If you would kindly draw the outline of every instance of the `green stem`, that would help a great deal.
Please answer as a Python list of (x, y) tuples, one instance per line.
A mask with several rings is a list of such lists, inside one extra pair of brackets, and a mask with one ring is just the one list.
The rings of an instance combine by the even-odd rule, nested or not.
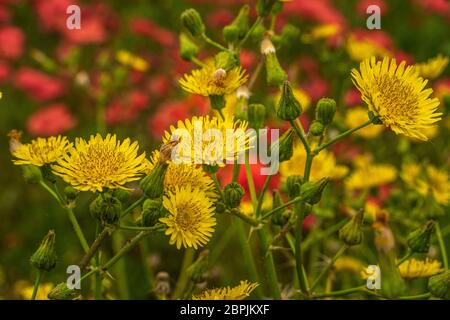
[(121, 217), (123, 217), (125, 216), (131, 212), (137, 207), (141, 205), (146, 199), (146, 197), (145, 196), (141, 196), (139, 199), (132, 204), (126, 209), (122, 212)]
[(240, 164), (235, 162), (233, 167), (232, 182), (237, 182), (239, 176), (240, 168)]
[(439, 222), (436, 221), (435, 228), (440, 250), (445, 270), (447, 270), (449, 269), (448, 258), (444, 240), (442, 234)]
[(89, 246), (83, 233), (75, 215), (72, 209), (67, 207), (66, 206), (66, 211), (68, 215), (70, 221), (74, 230), (83, 249), (86, 253), (89, 251)]
[(302, 245), (302, 250), (306, 251), (308, 249), (314, 244), (321, 240), (326, 238), (330, 236), (336, 232), (348, 222), (348, 219), (344, 219), (339, 222), (338, 223), (333, 225), (327, 229), (321, 232), (312, 233), (308, 238), (306, 238)]
[(63, 204), (60, 198), (55, 191), (42, 180), (39, 182), (40, 186), (41, 186), (53, 196), (58, 203), (59, 205), (63, 206)]
[(302, 126), (301, 125), (300, 121), (296, 121), (299, 126), (296, 125), (292, 119), (290, 122), (290, 123), (292, 127), (302, 142), (305, 148), (307, 154), (309, 154), (311, 153), (311, 149), (307, 140)]
[(264, 19), (258, 16), (257, 18), (244, 37), (239, 43), (237, 47), (240, 48), (243, 46), (255, 29), (263, 20)]
[(291, 200), (276, 208), (269, 211), (262, 216), (261, 220), (264, 220), (272, 215), (278, 211), (287, 207), (298, 202), (302, 201), (303, 199), (303, 198), (299, 196)]
[(193, 62), (199, 66), (203, 68), (207, 67), (208, 66), (197, 58), (196, 57), (192, 57), (191, 60)]
[(264, 61), (262, 58), (257, 65), (248, 83), (248, 90), (251, 91), (259, 76), (259, 75), (261, 72), (264, 65)]
[(234, 209), (230, 211), (230, 213), (236, 216), (245, 222), (249, 224), (254, 227), (258, 227), (260, 224), (260, 222), (245, 214), (241, 213), (239, 209)]
[(411, 250), (407, 250), (409, 251), (397, 262), (397, 266), (401, 265), (401, 264), (413, 255), (413, 252)]
[(38, 269), (37, 271), (37, 275), (35, 281), (32, 294), (31, 300), (35, 300), (38, 291), (39, 285), (41, 281), (43, 273), (42, 271)]
[(186, 248), (185, 251), (180, 271), (173, 295), (173, 299), (175, 300), (181, 297), (189, 281), (189, 278), (187, 273), (187, 269), (191, 266), (194, 261), (195, 252), (193, 248)]
[(245, 158), (245, 171), (248, 184), (249, 192), (250, 192), (250, 196), (254, 210), (256, 210), (257, 206), (257, 199), (255, 187), (253, 178), (249, 162), (249, 157), (248, 153), (246, 153)]
[(336, 297), (343, 296), (358, 292), (364, 292), (366, 291), (366, 287), (364, 286), (358, 286), (360, 287), (356, 287), (342, 290), (315, 295), (311, 296), (313, 298), (317, 299), (329, 297)]
[(270, 175), (269, 174), (266, 179), (261, 192), (258, 199), (256, 214), (256, 217), (259, 217), (261, 213), (261, 210), (264, 198), (265, 193), (268, 188), (270, 182), (272, 177), (274, 176)]
[(119, 260), (135, 246), (139, 243), (139, 241), (151, 233), (151, 231), (142, 231), (130, 240), (118, 251), (117, 252), (115, 256), (114, 256), (101, 267), (101, 271), (105, 271), (112, 267), (115, 263)]
[[(82, 269), (86, 268), (89, 264), (91, 259), (98, 251), (100, 247), (111, 231), (106, 228), (104, 228), (100, 234), (98, 230), (96, 230), (96, 238), (91, 246), (88, 251), (82, 259), (80, 263), (80, 268)], [(100, 264), (96, 263), (97, 267)], [(99, 223), (96, 224), (99, 225)], [(99, 226), (96, 227), (99, 228)]]
[(365, 127), (373, 123), (372, 120), (367, 120), (367, 121), (360, 125), (354, 128), (348, 130), (340, 134), (331, 140), (325, 143), (318, 147), (314, 150), (314, 154), (317, 154), (322, 150), (326, 148), (340, 140), (350, 135), (356, 131)]
[(310, 290), (312, 290), (318, 285), (321, 280), (328, 272), (332, 267), (338, 258), (343, 255), (348, 248), (348, 247), (349, 246), (345, 245), (340, 248), (328, 264), (322, 271), (313, 283)]
[(302, 226), (304, 217), (304, 213), (303, 215), (305, 204), (301, 203), (299, 211), (298, 209), (295, 227), (295, 258), (297, 275), (302, 293), (308, 295), (309, 295), (309, 290), (304, 268), (303, 265), (303, 258), (301, 245), (302, 241)]
[[(99, 221), (97, 221), (96, 228), (96, 241), (95, 239), (94, 244), (91, 248), (87, 255), (88, 256), (89, 256), (89, 252), (92, 252), (91, 258), (95, 253), (95, 262), (98, 267), (100, 264), (100, 253), (99, 249), (101, 244), (108, 234), (105, 228), (101, 233), (100, 231), (101, 225)], [(95, 276), (95, 285), (94, 294), (95, 300), (101, 300), (102, 298), (102, 283), (101, 274), (97, 273)], [(90, 257), (86, 259), (88, 264), (90, 260)], [(99, 239), (98, 244), (96, 243), (98, 238)], [(102, 235), (102, 237), (99, 236)]]
[(429, 299), (431, 297), (431, 293), (422, 293), (424, 294), (420, 294), (411, 296), (406, 296), (400, 297), (397, 299), (402, 300), (414, 300)]
[(206, 34), (202, 34), (202, 36), (201, 36), (204, 41), (214, 47), (222, 51), (228, 52), (232, 53), (232, 51), (213, 40), (209, 38)]
[(165, 226), (161, 224), (157, 224), (157, 225), (150, 227), (129, 226), (124, 225), (120, 225), (118, 228), (123, 230), (136, 231), (161, 231), (165, 229)]
[[(119, 295), (122, 300), (126, 300), (130, 299), (129, 289), (128, 282), (126, 266), (126, 259), (120, 259), (117, 263), (114, 270), (117, 276), (117, 282)], [(112, 236), (112, 240), (113, 248), (114, 252), (119, 252), (122, 244), (124, 240), (123, 237), (123, 233), (117, 232)]]
[(220, 183), (217, 177), (217, 174), (212, 174), (211, 177), (213, 181), (218, 194), (219, 194), (220, 198), (224, 199), (223, 198), (223, 195)]

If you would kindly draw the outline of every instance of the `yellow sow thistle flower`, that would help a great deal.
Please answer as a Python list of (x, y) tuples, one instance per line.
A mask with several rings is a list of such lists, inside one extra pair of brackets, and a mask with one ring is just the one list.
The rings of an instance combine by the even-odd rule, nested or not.
[[(330, 177), (332, 179), (341, 179), (347, 174), (348, 168), (341, 165), (337, 165), (334, 154), (326, 150), (322, 150), (314, 159), (311, 170), (310, 179), (313, 181), (326, 177)], [(291, 159), (280, 164), (280, 171), (282, 180), (285, 181), (289, 176), (296, 175), (303, 176), (306, 162), (306, 152), (302, 144), (296, 143), (294, 146), (294, 151)]]
[(400, 273), (403, 278), (411, 279), (418, 278), (430, 277), (439, 273), (443, 271), (441, 267), (441, 263), (436, 260), (429, 260), (428, 257), (425, 261), (421, 260), (411, 259), (405, 261), (399, 265), (399, 269)]
[(421, 63), (416, 64), (416, 68), (419, 75), (420, 76), (426, 78), (434, 79), (441, 75), (442, 73), (445, 69), (449, 62), (449, 58), (441, 55), (438, 55), (438, 56), (428, 60), (427, 62)]
[(227, 71), (221, 68), (216, 69), (212, 64), (210, 64), (200, 69), (193, 70), (190, 75), (185, 75), (179, 82), (181, 86), (185, 91), (204, 96), (221, 96), (230, 94), (234, 92), (246, 82), (248, 76), (246, 75), (244, 70), (239, 66)]
[(430, 88), (423, 90), (428, 81), (418, 77), (417, 72), (413, 66), (405, 67), (404, 61), (397, 65), (396, 60), (386, 57), (381, 61), (376, 61), (375, 57), (363, 61), (360, 65), (360, 72), (353, 68), (352, 73), (353, 82), (362, 95), (362, 99), (368, 104), (369, 108), (383, 123), (397, 134), (403, 134), (409, 137), (416, 138), (422, 140), (429, 140), (423, 131), (441, 119), (441, 113), (435, 112), (440, 102), (437, 98), (430, 99), (430, 95), (434, 91)]
[(358, 168), (346, 179), (345, 184), (346, 189), (350, 191), (359, 190), (369, 189), (375, 187), (392, 182), (396, 179), (397, 175), (397, 171), (394, 167), (390, 165), (380, 164), (368, 164), (365, 166), (361, 166)]
[(247, 281), (241, 281), (239, 285), (235, 287), (227, 287), (215, 289), (207, 290), (198, 295), (192, 297), (193, 300), (242, 300), (250, 296), (251, 292), (260, 285), (257, 283), (251, 283)]
[(23, 144), (17, 143), (13, 149), (11, 154), (18, 160), (13, 160), (14, 165), (29, 165), (42, 166), (53, 163), (65, 156), (72, 146), (69, 142), (66, 137), (58, 136), (59, 137), (39, 138), (33, 140), (28, 144)]
[(52, 166), (53, 172), (76, 189), (82, 191), (102, 192), (104, 188), (115, 189), (119, 188), (126, 189), (124, 185), (129, 182), (138, 180), (146, 168), (145, 153), (138, 156), (138, 149), (139, 147), (137, 142), (131, 143), (130, 139), (126, 139), (122, 142), (117, 140), (116, 135), (107, 135), (103, 140), (102, 135), (98, 134), (95, 136), (91, 136), (88, 142), (80, 138), (76, 138), (75, 147), (70, 152), (61, 159), (59, 159), (56, 165)]
[[(353, 108), (349, 109), (346, 115), (345, 121), (346, 125), (349, 129), (356, 127), (369, 120), (368, 113), (366, 109), (358, 106)], [(374, 138), (380, 135), (383, 130), (383, 126), (371, 125), (356, 131), (354, 134), (363, 138), (368, 139)]]
[(125, 66), (128, 66), (137, 71), (144, 72), (148, 70), (149, 66), (148, 62), (140, 57), (133, 54), (127, 51), (123, 50), (119, 50), (116, 54), (116, 60), (120, 63)]
[(159, 220), (167, 226), (166, 235), (170, 235), (170, 244), (176, 244), (177, 249), (190, 247), (197, 249), (208, 242), (213, 232), (216, 224), (216, 220), (213, 216), (215, 208), (211, 200), (207, 197), (206, 193), (198, 189), (192, 189), (190, 185), (185, 187), (177, 187), (174, 193), (170, 192), (163, 197), (163, 206), (169, 212), (169, 216)]

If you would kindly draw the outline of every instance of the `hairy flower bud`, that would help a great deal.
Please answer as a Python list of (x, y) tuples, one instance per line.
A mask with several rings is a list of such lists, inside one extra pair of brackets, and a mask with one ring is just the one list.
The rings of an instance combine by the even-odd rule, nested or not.
[(329, 181), (329, 178), (322, 178), (322, 179), (315, 181), (309, 181), (304, 183), (301, 187), (300, 194), (304, 201), (310, 204), (311, 205), (317, 204), (321, 199), (323, 191), (327, 185)]
[(287, 76), (280, 64), (277, 57), (275, 48), (273, 44), (267, 36), (261, 43), (261, 52), (265, 58), (266, 80), (268, 85), (277, 87), (282, 85), (287, 78)]
[(71, 186), (66, 186), (64, 189), (64, 194), (66, 198), (68, 201), (72, 201), (76, 200), (77, 197), (79, 193), (80, 192)]
[(354, 215), (350, 221), (339, 230), (339, 237), (346, 245), (351, 246), (357, 245), (361, 243), (363, 239), (363, 233), (362, 226), (364, 217), (364, 213), (361, 209), (357, 214)]
[(302, 110), (301, 106), (299, 102), (295, 97), (289, 82), (285, 80), (283, 87), (281, 97), (278, 105), (277, 116), (281, 119), (286, 121), (290, 121), (295, 119), (301, 115)]
[(324, 126), (328, 126), (333, 120), (336, 110), (336, 101), (330, 98), (323, 98), (318, 101), (316, 109), (316, 119), (320, 121)]
[(435, 297), (442, 299), (446, 299), (446, 300), (450, 299), (450, 270), (448, 270), (441, 273), (433, 276), (429, 279), (428, 284), (428, 289), (431, 294)]
[(140, 183), (140, 187), (146, 196), (151, 199), (158, 198), (162, 196), (164, 191), (164, 182), (168, 164), (164, 163), (158, 162), (151, 172), (143, 179), (142, 179)]
[(279, 162), (282, 162), (290, 160), (293, 155), (293, 151), (294, 129), (290, 128), (275, 142), (272, 145), (270, 151), (271, 149), (271, 154), (274, 152), (278, 152), (279, 156)]
[(47, 297), (51, 300), (72, 300), (76, 299), (81, 296), (80, 295), (80, 291), (75, 289), (69, 289), (67, 286), (66, 282), (62, 282), (57, 285), (50, 291)]
[(184, 27), (195, 37), (202, 35), (205, 33), (205, 26), (200, 15), (195, 9), (191, 8), (186, 10), (181, 14), (181, 22)]
[(152, 199), (148, 199), (143, 203), (141, 217), (139, 218), (138, 225), (140, 225), (144, 227), (151, 227), (155, 225), (163, 215), (162, 204), (160, 200)]
[(180, 49), (180, 55), (184, 60), (189, 61), (194, 57), (196, 57), (199, 51), (199, 50), (198, 46), (186, 35), (187, 34), (181, 33), (179, 37)]
[(279, 1), (277, 0), (258, 0), (258, 2), (256, 8), (258, 16), (262, 17), (266, 17), (271, 13), (273, 6)]
[(294, 175), (295, 176), (289, 176), (286, 181), (286, 185), (288, 197), (292, 199), (300, 195), (301, 190), (301, 186), (303, 182), (303, 177)]
[(43, 271), (49, 271), (53, 269), (56, 265), (57, 259), (55, 248), (55, 232), (51, 229), (44, 238), (41, 243), (38, 249), (33, 254), (30, 259), (31, 264), (36, 268)]
[(120, 201), (116, 198), (110, 194), (106, 193), (104, 194), (99, 194), (89, 206), (91, 215), (99, 220), (105, 224), (116, 224), (118, 221), (122, 212), (122, 205)]
[(263, 127), (265, 118), (266, 116), (266, 109), (264, 105), (262, 104), (249, 104), (248, 107), (247, 111), (248, 115), (248, 120), (251, 127), (255, 129), (258, 129)]
[(411, 233), (409, 235), (407, 239), (407, 244), (412, 252), (422, 253), (426, 253), (429, 251), (431, 235), (433, 233), (435, 224), (434, 220), (429, 220), (427, 223)]
[(224, 203), (230, 209), (239, 207), (240, 204), (243, 197), (245, 193), (244, 190), (240, 184), (235, 182), (233, 182), (225, 186), (223, 193)]
[(321, 136), (324, 132), (325, 127), (324, 126), (319, 120), (314, 120), (311, 125), (309, 129), (309, 132), (314, 136)]
[(224, 38), (226, 42), (233, 43), (244, 38), (249, 28), (249, 23), (248, 18), (250, 9), (249, 5), (244, 5), (240, 10), (238, 15), (231, 24), (224, 27), (223, 32)]

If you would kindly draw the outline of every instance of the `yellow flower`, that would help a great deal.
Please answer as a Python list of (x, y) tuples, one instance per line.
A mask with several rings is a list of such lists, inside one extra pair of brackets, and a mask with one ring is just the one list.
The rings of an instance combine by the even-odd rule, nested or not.
[[(27, 300), (31, 300), (33, 291), (33, 286), (28, 283), (29, 282), (24, 281), (20, 281), (15, 284), (15, 290), (23, 299)], [(36, 300), (48, 300), (47, 296), (53, 288), (55, 286), (51, 283), (40, 283), (38, 291), (36, 295)]]
[(149, 66), (148, 62), (140, 57), (133, 54), (127, 51), (123, 50), (119, 50), (116, 54), (116, 60), (122, 64), (126, 66), (128, 66), (137, 71), (144, 72), (148, 70)]
[(356, 274), (360, 274), (363, 269), (364, 271), (364, 266), (362, 262), (359, 260), (355, 258), (347, 256), (342, 256), (336, 260), (334, 266), (334, 270), (338, 272), (345, 271), (347, 271)]
[(356, 164), (357, 167), (355, 171), (346, 179), (345, 184), (346, 189), (351, 191), (356, 190), (368, 189), (392, 182), (396, 179), (397, 175), (397, 171), (394, 166), (383, 164), (372, 164), (367, 161), (359, 160), (360, 162)]
[(221, 118), (205, 116), (206, 117), (195, 117), (178, 122), (176, 127), (170, 126), (170, 134), (167, 130), (163, 139), (163, 143), (167, 143), (175, 140), (180, 141), (176, 148), (176, 155), (177, 159), (172, 159), (172, 162), (179, 163), (206, 164), (224, 166), (223, 162), (232, 163), (240, 156), (243, 156), (244, 152), (250, 148), (250, 144), (256, 137), (246, 132), (248, 125), (247, 121), (234, 121), (233, 117)]
[[(337, 165), (335, 156), (330, 152), (326, 150), (322, 150), (314, 159), (312, 165), (310, 179), (314, 181), (326, 177), (333, 179), (341, 179), (348, 173), (348, 167)], [(294, 146), (294, 151), (291, 159), (280, 164), (281, 179), (284, 181), (291, 175), (298, 175), (303, 176), (306, 159), (306, 152), (300, 143), (296, 143)]]
[(388, 51), (376, 43), (372, 41), (368, 40), (359, 40), (355, 38), (352, 34), (347, 40), (346, 45), (346, 50), (349, 55), (353, 60), (358, 61), (362, 61), (369, 58), (373, 56), (377, 57), (381, 57), (389, 55)]
[(28, 144), (21, 144), (15, 147), (12, 155), (18, 159), (12, 162), (17, 165), (30, 165), (41, 166), (53, 163), (65, 156), (70, 148), (73, 146), (68, 141), (66, 137), (57, 136), (59, 137), (39, 138), (33, 140)]
[(429, 260), (428, 257), (425, 261), (421, 260), (411, 259), (405, 261), (399, 265), (399, 270), (402, 277), (405, 278), (411, 279), (415, 278), (419, 278), (430, 277), (439, 273), (443, 271), (441, 267), (441, 263), (436, 260)]
[(76, 138), (75, 147), (70, 150), (69, 154), (58, 160), (56, 165), (52, 166), (53, 172), (76, 189), (82, 191), (97, 191), (102, 192), (104, 188), (114, 189), (119, 188), (125, 189), (124, 185), (129, 182), (137, 180), (146, 169), (145, 152), (138, 157), (138, 149), (139, 147), (137, 141), (131, 144), (130, 139), (125, 139), (122, 143), (116, 139), (116, 135), (111, 136), (109, 133), (104, 140), (98, 133), (96, 136), (91, 136), (88, 142), (80, 138)]
[(179, 82), (181, 86), (185, 91), (204, 96), (209, 96), (214, 95), (219, 96), (231, 94), (246, 82), (247, 76), (241, 67), (237, 67), (227, 71), (221, 68), (216, 69), (213, 64), (209, 64), (201, 69), (193, 70), (190, 75), (185, 75)]
[[(369, 119), (367, 110), (364, 108), (358, 106), (350, 109), (349, 110), (346, 115), (345, 122), (348, 128), (353, 128), (358, 126), (365, 122)], [(370, 125), (356, 131), (355, 135), (368, 139), (374, 138), (380, 135), (383, 130), (383, 127), (378, 125)]]
[(176, 187), (175, 193), (170, 192), (163, 197), (163, 205), (165, 209), (169, 211), (169, 216), (159, 220), (167, 226), (166, 235), (170, 235), (170, 244), (176, 244), (177, 249), (181, 249), (182, 244), (184, 248), (193, 247), (196, 249), (206, 244), (214, 231), (214, 227), (216, 224), (216, 220), (213, 216), (215, 208), (211, 201), (205, 193), (197, 188), (193, 189), (189, 185), (185, 187)]
[(251, 283), (247, 281), (241, 281), (239, 285), (233, 288), (229, 287), (207, 290), (198, 295), (192, 297), (193, 300), (242, 300), (248, 297), (254, 289), (255, 289), (260, 285), (257, 283)]
[(352, 80), (355, 85), (362, 94), (362, 99), (368, 104), (370, 111), (377, 115), (384, 124), (396, 133), (424, 140), (428, 139), (423, 130), (440, 120), (441, 113), (435, 112), (439, 104), (438, 98), (429, 98), (433, 90), (430, 88), (423, 90), (428, 81), (418, 77), (414, 67), (410, 66), (406, 67), (404, 61), (397, 66), (395, 59), (384, 58), (382, 62), (373, 58), (366, 60), (360, 64), (360, 73), (355, 69), (352, 70)]
[(334, 36), (335, 35), (340, 32), (340, 26), (336, 24), (321, 24), (323, 25), (319, 25), (312, 28), (309, 34), (307, 34), (303, 35), (302, 40), (307, 43), (311, 42), (311, 41), (323, 39), (327, 39)]
[(426, 78), (434, 79), (438, 77), (445, 69), (449, 62), (449, 58), (441, 55), (438, 55), (438, 56), (428, 60), (427, 62), (421, 63), (416, 64), (417, 71), (419, 75), (420, 76)]
[[(170, 192), (175, 194), (176, 190), (176, 186), (181, 187), (191, 186), (193, 190), (197, 188), (201, 191), (205, 192), (209, 198), (213, 199), (217, 198), (217, 194), (215, 188), (213, 180), (207, 175), (203, 171), (200, 167), (192, 164), (175, 164), (170, 161), (169, 160), (164, 182), (164, 191), (166, 194)], [(159, 151), (154, 151), (149, 162), (145, 173), (148, 174), (152, 171), (159, 159), (160, 155)]]

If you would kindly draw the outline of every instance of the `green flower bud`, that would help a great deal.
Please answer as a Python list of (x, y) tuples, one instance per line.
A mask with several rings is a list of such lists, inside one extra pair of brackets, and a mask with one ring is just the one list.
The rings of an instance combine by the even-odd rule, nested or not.
[(151, 199), (147, 199), (143, 204), (142, 209), (142, 213), (140, 218), (138, 222), (138, 224), (144, 227), (151, 227), (155, 225), (163, 215), (162, 204), (160, 200)]
[(250, 8), (248, 5), (244, 5), (240, 10), (238, 15), (231, 24), (225, 27), (223, 31), (224, 38), (228, 43), (233, 43), (244, 38), (249, 28), (249, 20), (248, 20)]
[(273, 151), (274, 152), (278, 152), (279, 156), (279, 162), (282, 162), (290, 160), (293, 155), (293, 150), (294, 130), (290, 127), (271, 147), (271, 155)]
[(317, 204), (321, 199), (323, 191), (327, 185), (329, 181), (329, 178), (323, 178), (315, 182), (310, 181), (306, 182), (301, 186), (300, 194), (304, 201), (312, 205)]
[(255, 27), (250, 36), (252, 41), (256, 44), (258, 44), (262, 42), (264, 38), (266, 31), (266, 29), (263, 24), (260, 23)]
[(325, 127), (324, 126), (320, 121), (316, 120), (314, 120), (311, 125), (309, 129), (309, 132), (314, 136), (321, 136), (324, 132)]
[(31, 264), (36, 268), (43, 271), (49, 271), (53, 269), (56, 265), (57, 259), (55, 248), (55, 232), (51, 229), (44, 238), (41, 243), (39, 247), (31, 257), (30, 260)]
[(187, 34), (181, 33), (179, 37), (180, 49), (180, 55), (184, 60), (189, 61), (194, 57), (196, 57), (199, 51), (199, 50), (198, 46), (186, 35)]
[(187, 269), (187, 273), (191, 281), (196, 284), (204, 282), (206, 279), (206, 275), (208, 264), (208, 262), (209, 250), (202, 250), (204, 251), (200, 252), (199, 256), (195, 262)]
[(79, 193), (80, 192), (71, 186), (68, 186), (64, 188), (64, 194), (66, 198), (68, 201), (72, 201), (76, 200), (77, 197)]
[(265, 118), (266, 116), (266, 109), (264, 105), (260, 104), (250, 104), (247, 109), (248, 115), (248, 120), (251, 127), (255, 129), (258, 129), (263, 127)]
[(181, 22), (184, 27), (195, 37), (203, 35), (205, 32), (205, 26), (200, 15), (196, 10), (191, 8), (184, 11), (181, 15)]
[(450, 270), (448, 270), (436, 275), (431, 277), (428, 282), (428, 289), (431, 294), (435, 297), (442, 299), (446, 299), (446, 300), (450, 299)]
[(407, 244), (412, 252), (422, 253), (426, 253), (429, 251), (431, 235), (434, 229), (435, 223), (433, 220), (429, 220), (427, 223), (411, 233), (409, 235), (407, 239)]
[(257, 12), (258, 16), (263, 17), (267, 17), (271, 12), (273, 7), (278, 0), (259, 0), (256, 7)]
[(287, 78), (287, 76), (285, 72), (281, 66), (276, 55), (276, 51), (274, 46), (270, 39), (267, 36), (261, 43), (261, 52), (265, 58), (266, 80), (269, 86), (281, 86)]
[(354, 215), (350, 221), (339, 230), (339, 237), (346, 245), (351, 246), (357, 245), (361, 243), (363, 239), (364, 234), (362, 228), (364, 216), (364, 212), (361, 210), (356, 214)]
[(224, 204), (230, 209), (239, 207), (240, 204), (243, 197), (245, 193), (243, 187), (238, 183), (233, 182), (224, 187), (223, 196)]
[(300, 37), (300, 30), (296, 27), (290, 24), (288, 24), (283, 27), (281, 34), (280, 41), (283, 46), (289, 47), (296, 43)]
[[(280, 226), (284, 226), (287, 222), (286, 210), (284, 208), (278, 210), (273, 213), (271, 219), (274, 224)], [(273, 194), (273, 198), (272, 209), (273, 210), (279, 207), (283, 204), (280, 193), (276, 190)]]
[(80, 297), (80, 291), (75, 289), (69, 289), (66, 284), (67, 283), (63, 282), (61, 283), (60, 283), (50, 291), (47, 297), (51, 300), (72, 300), (76, 299)]
[(223, 35), (224, 39), (227, 43), (234, 43), (238, 41), (240, 32), (238, 27), (232, 24), (224, 27), (223, 31)]
[(54, 175), (50, 166), (51, 165), (45, 165), (41, 167), (41, 169), (42, 175), (45, 180), (53, 184), (56, 183), (57, 177), (56, 179), (56, 175)]
[(238, 61), (235, 54), (230, 53), (228, 52), (222, 51), (215, 55), (215, 67), (218, 69), (222, 69), (226, 71), (228, 71), (232, 69), (237, 66), (238, 66)]
[(89, 207), (91, 215), (105, 224), (116, 224), (118, 221), (122, 212), (122, 205), (120, 201), (116, 198), (109, 194), (99, 194), (95, 200), (91, 203)]
[(168, 166), (167, 163), (158, 162), (158, 163), (154, 168), (145, 178), (140, 181), (140, 187), (144, 193), (148, 198), (158, 198), (162, 196), (164, 191), (164, 182), (167, 169)]
[(277, 116), (281, 119), (287, 121), (294, 120), (301, 115), (302, 110), (301, 106), (299, 102), (295, 97), (289, 82), (285, 80), (283, 87), (281, 97), (278, 105)]
[(323, 98), (318, 101), (316, 109), (316, 119), (320, 121), (324, 126), (328, 126), (333, 120), (336, 110), (336, 101), (330, 98)]
[(28, 183), (32, 184), (36, 184), (38, 183), (43, 179), (41, 170), (39, 167), (32, 165), (25, 165), (21, 167), (23, 168), (22, 169), (24, 180)]
[(210, 95), (209, 97), (211, 108), (218, 111), (219, 113), (223, 112), (221, 111), (226, 105), (226, 101), (224, 96), (222, 95)]
[(217, 165), (212, 165), (204, 164), (203, 163), (202, 168), (204, 172), (212, 175), (217, 173), (220, 167)]
[(129, 200), (131, 195), (129, 191), (122, 189), (117, 189), (113, 191), (113, 197), (117, 198), (122, 204), (127, 203)]
[(303, 183), (303, 177), (293, 175), (295, 176), (289, 176), (286, 181), (286, 185), (288, 197), (292, 199), (299, 196), (301, 191), (301, 187)]
[(226, 209), (226, 207), (223, 201), (219, 200), (218, 200), (215, 205), (215, 211), (217, 214), (221, 214), (225, 213)]

